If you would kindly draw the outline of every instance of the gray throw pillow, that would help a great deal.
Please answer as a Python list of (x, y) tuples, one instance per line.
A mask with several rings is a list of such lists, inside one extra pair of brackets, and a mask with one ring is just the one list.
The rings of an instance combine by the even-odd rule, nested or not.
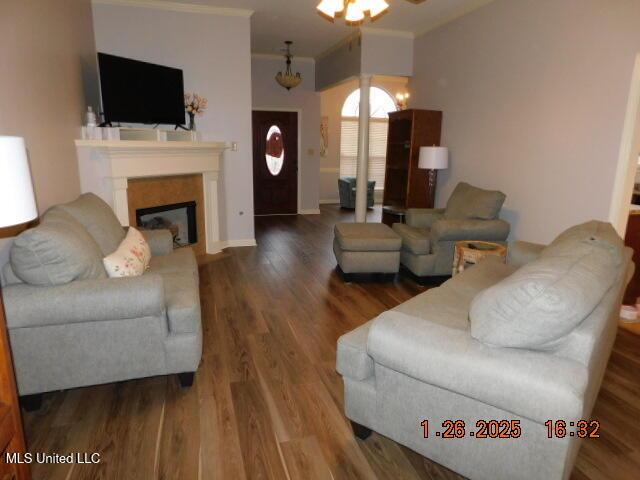
[(83, 227), (71, 218), (64, 218), (64, 212), (58, 212), (48, 216), (46, 214), (40, 226), (27, 230), (14, 239), (10, 254), (10, 261), (12, 269), (16, 276), (26, 283), (43, 286), (49, 286), (65, 284), (74, 280), (106, 278), (101, 251), (96, 243)]
[(69, 214), (83, 226), (99, 246), (104, 257), (111, 254), (118, 248), (125, 236), (125, 232), (110, 206), (100, 198), (92, 193), (85, 193), (72, 202), (55, 207), (63, 210)]
[(456, 220), (474, 219), (493, 220), (497, 218), (506, 198), (505, 194), (499, 191), (493, 191), (481, 189), (464, 182), (460, 182), (453, 191), (447, 203), (444, 215), (445, 219)]
[(478, 340), (493, 346), (537, 349), (549, 349), (581, 323), (594, 309), (618, 276), (624, 244), (611, 225), (600, 222), (590, 222), (567, 230), (540, 254), (539, 258), (527, 264), (505, 279), (480, 293), (474, 298), (470, 309), (471, 335)]

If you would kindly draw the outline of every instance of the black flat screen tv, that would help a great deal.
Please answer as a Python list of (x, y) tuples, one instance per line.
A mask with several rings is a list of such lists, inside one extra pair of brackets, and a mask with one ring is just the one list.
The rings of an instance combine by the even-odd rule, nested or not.
[(121, 122), (132, 123), (181, 125), (185, 123), (184, 92), (183, 74), (182, 70), (102, 53), (98, 53), (98, 60), (102, 101), (102, 106), (105, 123)]

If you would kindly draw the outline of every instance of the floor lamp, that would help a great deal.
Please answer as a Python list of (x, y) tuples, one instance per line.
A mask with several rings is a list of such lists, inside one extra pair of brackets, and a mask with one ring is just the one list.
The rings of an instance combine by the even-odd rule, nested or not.
[(430, 147), (420, 147), (418, 168), (428, 170), (428, 208), (434, 208), (435, 204), (435, 195), (437, 179), (437, 171), (449, 168), (448, 167), (448, 147), (428, 146)]
[[(24, 138), (0, 136), (0, 229), (25, 223), (34, 219), (38, 216), (34, 195)], [(8, 408), (14, 418), (14, 425), (12, 430), (7, 428), (7, 423), (3, 421), (0, 431), (8, 443), (7, 451), (23, 455), (25, 451), (24, 436), (18, 403), (17, 392), (8, 338), (6, 330), (0, 334), (1, 365), (0, 374), (2, 389), (1, 401), (4, 407)], [(12, 466), (11, 477), (18, 480), (30, 478), (29, 467), (25, 462)], [(2, 293), (0, 288), (0, 328), (5, 329)]]

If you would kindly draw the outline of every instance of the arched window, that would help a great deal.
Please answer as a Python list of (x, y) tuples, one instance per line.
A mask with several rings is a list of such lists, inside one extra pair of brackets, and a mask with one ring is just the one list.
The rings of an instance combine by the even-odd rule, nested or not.
[[(388, 119), (388, 113), (396, 110), (396, 106), (393, 98), (387, 92), (380, 88), (376, 87), (370, 87), (370, 118)], [(342, 112), (342, 117), (359, 117), (360, 89), (357, 89), (348, 96), (343, 105)]]
[[(376, 181), (375, 190), (384, 190), (388, 122), (388, 113), (396, 110), (394, 99), (383, 89), (376, 87), (370, 87), (369, 163), (368, 176), (370, 181)], [(343, 105), (342, 112), (340, 160), (340, 177), (355, 177), (357, 166), (357, 152), (358, 122), (360, 95), (360, 89), (356, 89), (348, 96)]]

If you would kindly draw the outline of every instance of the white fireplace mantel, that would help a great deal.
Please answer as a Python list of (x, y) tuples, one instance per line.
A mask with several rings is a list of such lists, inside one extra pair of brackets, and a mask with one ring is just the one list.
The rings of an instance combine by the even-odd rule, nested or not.
[(197, 174), (202, 174), (203, 181), (206, 239), (206, 250), (209, 254), (220, 252), (219, 222), (218, 179), (222, 155), (227, 146), (222, 142), (154, 141), (126, 140), (76, 140), (81, 188), (82, 192), (92, 192), (104, 199), (112, 208), (123, 226), (129, 226), (129, 212), (127, 192), (129, 178), (137, 178)]

